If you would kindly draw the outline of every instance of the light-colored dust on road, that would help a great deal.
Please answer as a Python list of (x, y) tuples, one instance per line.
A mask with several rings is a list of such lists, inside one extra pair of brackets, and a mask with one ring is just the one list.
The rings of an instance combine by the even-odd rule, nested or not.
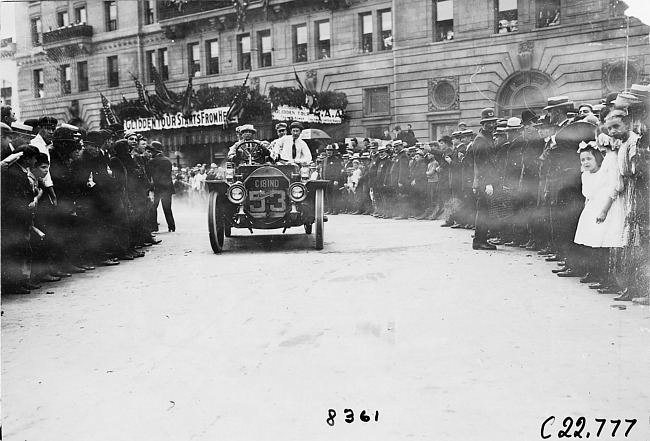
[[(626, 310), (613, 309), (612, 296), (594, 294), (575, 279), (559, 279), (549, 272), (554, 265), (524, 251), (503, 248), (496, 252), (471, 251), (470, 231), (438, 228), (439, 222), (379, 220), (366, 216), (332, 215), (326, 226), (324, 251), (313, 251), (313, 238), (296, 229), (275, 237), (236, 229), (223, 254), (214, 256), (209, 246), (205, 213), (177, 208), (178, 232), (158, 234), (164, 243), (147, 250), (147, 257), (50, 284), (28, 296), (3, 298), (2, 345), (2, 387), (3, 431), (7, 440), (123, 441), (204, 440), (539, 440), (541, 424), (552, 414), (557, 418), (545, 431), (555, 440), (566, 416), (587, 418), (586, 429), (594, 439), (598, 426), (594, 418), (639, 420), (626, 439), (650, 440), (650, 308), (628, 305)], [(344, 409), (354, 410), (354, 423), (345, 423)], [(328, 409), (335, 409), (334, 427), (327, 424)], [(368, 423), (358, 420), (362, 409), (373, 417)], [(600, 438), (614, 427), (609, 422)]]

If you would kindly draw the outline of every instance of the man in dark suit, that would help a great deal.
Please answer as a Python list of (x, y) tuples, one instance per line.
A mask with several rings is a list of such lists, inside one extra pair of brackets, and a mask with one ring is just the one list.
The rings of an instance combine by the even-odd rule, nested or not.
[(494, 193), (494, 188), (498, 181), (497, 168), (495, 162), (495, 148), (492, 136), (498, 119), (495, 115), (494, 109), (487, 108), (482, 111), (480, 123), (482, 127), (473, 142), (472, 147), (474, 154), (474, 175), (473, 190), (477, 197), (477, 213), (475, 225), (476, 226), (475, 235), (473, 242), (473, 249), (478, 250), (495, 250), (497, 247), (487, 242), (490, 221), (489, 214), (489, 199)]
[(172, 172), (172, 164), (171, 160), (163, 155), (162, 150), (162, 144), (156, 140), (151, 143), (153, 157), (147, 164), (147, 173), (152, 179), (154, 190), (154, 200), (152, 208), (151, 218), (153, 221), (154, 231), (158, 231), (157, 224), (157, 210), (161, 201), (169, 232), (174, 232), (176, 228), (175, 222), (172, 211), (172, 195), (175, 193), (171, 176)]
[(1, 175), (1, 188), (2, 192), (1, 203), (1, 270), (2, 294), (28, 294), (29, 290), (39, 288), (29, 282), (30, 274), (31, 249), (29, 243), (30, 229), (32, 225), (35, 208), (35, 188), (29, 177), (29, 168), (34, 166), (36, 157), (39, 152), (37, 148), (32, 146), (23, 146), (16, 149), (14, 153), (23, 153), (20, 157), (3, 171)]
[(410, 185), (411, 181), (410, 177), (409, 158), (404, 148), (404, 144), (400, 141), (396, 141), (392, 144), (395, 151), (395, 155), (389, 177), (390, 181), (390, 185), (397, 196), (398, 213), (396, 219), (408, 219), (409, 215), (408, 208), (408, 197), (410, 193)]

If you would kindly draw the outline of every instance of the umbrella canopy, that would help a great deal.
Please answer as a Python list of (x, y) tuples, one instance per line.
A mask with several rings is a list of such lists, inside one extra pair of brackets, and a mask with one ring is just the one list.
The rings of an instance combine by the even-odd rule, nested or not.
[(319, 129), (306, 129), (301, 132), (299, 139), (322, 140), (327, 140), (331, 141), (331, 137), (323, 131)]

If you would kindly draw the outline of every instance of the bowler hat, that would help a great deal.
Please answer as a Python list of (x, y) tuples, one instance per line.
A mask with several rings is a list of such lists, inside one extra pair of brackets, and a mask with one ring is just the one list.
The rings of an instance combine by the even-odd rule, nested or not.
[(64, 127), (60, 127), (55, 130), (53, 137), (53, 141), (76, 141), (74, 135), (74, 131), (68, 128)]
[(547, 101), (547, 106), (542, 110), (549, 110), (555, 108), (563, 108), (567, 107), (573, 109), (574, 102), (569, 100), (568, 96), (558, 96), (556, 97), (549, 97)]
[(38, 126), (41, 127), (52, 126), (56, 126), (58, 122), (59, 121), (55, 118), (48, 116), (44, 116), (38, 119)]
[(555, 125), (551, 123), (551, 120), (550, 115), (543, 115), (545, 116), (541, 118), (533, 125), (537, 128), (547, 127), (551, 127)]
[(480, 123), (488, 122), (493, 121), (497, 121), (498, 119), (495, 115), (495, 110), (492, 108), (486, 108), (481, 111), (481, 118)]
[(104, 134), (102, 132), (98, 131), (90, 131), (87, 135), (86, 143), (99, 146), (103, 144), (106, 138)]
[(526, 125), (532, 122), (532, 123), (536, 122), (539, 118), (539, 117), (533, 110), (527, 109), (522, 112), (521, 116), (522, 124)]

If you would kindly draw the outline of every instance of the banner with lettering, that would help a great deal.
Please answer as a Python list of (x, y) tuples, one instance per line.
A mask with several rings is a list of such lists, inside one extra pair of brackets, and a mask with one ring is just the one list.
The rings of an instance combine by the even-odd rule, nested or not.
[(125, 132), (132, 131), (136, 132), (158, 130), (174, 129), (196, 127), (219, 126), (223, 127), (229, 107), (220, 107), (218, 108), (206, 109), (192, 112), (190, 118), (185, 118), (181, 112), (174, 114), (169, 114), (165, 113), (161, 118), (139, 118), (135, 120), (124, 120), (124, 128)]
[(278, 121), (294, 121), (310, 123), (325, 124), (341, 124), (343, 121), (344, 111), (335, 109), (309, 109), (302, 107), (300, 108), (280, 105), (272, 113), (272, 119)]

